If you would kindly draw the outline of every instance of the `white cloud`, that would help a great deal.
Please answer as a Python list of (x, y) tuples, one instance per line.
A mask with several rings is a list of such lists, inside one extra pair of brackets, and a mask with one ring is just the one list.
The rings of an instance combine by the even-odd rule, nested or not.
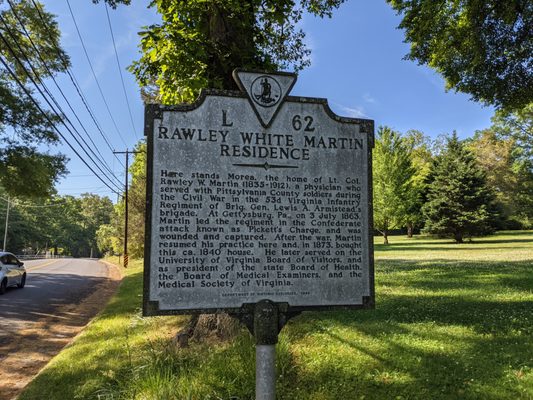
[(372, 104), (376, 104), (377, 102), (378, 101), (369, 94), (370, 93), (365, 93), (363, 96), (363, 100), (368, 103)]
[(359, 106), (350, 107), (331, 101), (331, 104), (333, 111), (342, 116), (345, 116), (353, 118), (368, 118), (363, 107)]

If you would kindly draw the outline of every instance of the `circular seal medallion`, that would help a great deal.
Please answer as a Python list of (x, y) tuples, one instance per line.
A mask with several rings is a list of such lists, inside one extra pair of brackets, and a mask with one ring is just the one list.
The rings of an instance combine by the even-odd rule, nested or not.
[(263, 107), (271, 107), (275, 105), (280, 101), (282, 92), (281, 87), (277, 81), (273, 78), (269, 76), (264, 75), (257, 78), (252, 82), (250, 91), (252, 99), (254, 102)]

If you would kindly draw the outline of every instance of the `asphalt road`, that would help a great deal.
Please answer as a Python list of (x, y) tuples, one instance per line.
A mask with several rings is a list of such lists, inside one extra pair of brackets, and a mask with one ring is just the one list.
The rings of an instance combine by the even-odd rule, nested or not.
[(25, 260), (27, 275), (26, 285), (23, 289), (9, 288), (0, 298), (0, 400), (9, 400), (15, 397), (41, 368), (71, 340), (104, 306), (118, 285), (120, 277), (119, 271), (98, 261), (82, 259)]
[(8, 288), (7, 292), (0, 298), (0, 345), (6, 336), (28, 326), (46, 317), (59, 315), (58, 310), (66, 304), (77, 304), (91, 293), (98, 284), (106, 280), (108, 275), (108, 267), (104, 264), (92, 260), (78, 259), (57, 259), (53, 260), (39, 260), (25, 261), (25, 267), (27, 271), (27, 278), (25, 288), (21, 289), (14, 287)]

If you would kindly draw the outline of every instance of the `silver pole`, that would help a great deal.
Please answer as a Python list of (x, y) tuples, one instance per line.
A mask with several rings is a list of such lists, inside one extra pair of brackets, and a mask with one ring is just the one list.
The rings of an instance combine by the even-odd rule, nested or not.
[(275, 400), (276, 374), (275, 370), (276, 354), (276, 345), (256, 345), (256, 400)]
[(3, 251), (6, 251), (7, 238), (8, 226), (9, 219), (10, 203), (10, 199), (8, 195), (7, 202), (7, 207), (6, 216), (5, 227), (4, 236), (3, 247)]

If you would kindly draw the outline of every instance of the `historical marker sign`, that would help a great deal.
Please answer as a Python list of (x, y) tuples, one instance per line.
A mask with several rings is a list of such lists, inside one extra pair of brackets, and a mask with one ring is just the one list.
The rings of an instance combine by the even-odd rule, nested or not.
[(243, 92), (204, 91), (194, 104), (170, 107), (149, 104), (146, 109), (146, 134), (148, 138), (148, 170), (144, 314), (151, 315), (223, 310), (239, 313), (244, 305), (267, 299), (277, 303), (287, 303), (290, 310), (342, 307), (372, 307), (374, 300), (371, 189), (371, 150), (373, 146), (373, 121), (340, 117), (333, 114), (324, 99), (292, 97), (288, 95), (296, 79), (294, 74), (271, 74), (237, 71), (236, 79)]

